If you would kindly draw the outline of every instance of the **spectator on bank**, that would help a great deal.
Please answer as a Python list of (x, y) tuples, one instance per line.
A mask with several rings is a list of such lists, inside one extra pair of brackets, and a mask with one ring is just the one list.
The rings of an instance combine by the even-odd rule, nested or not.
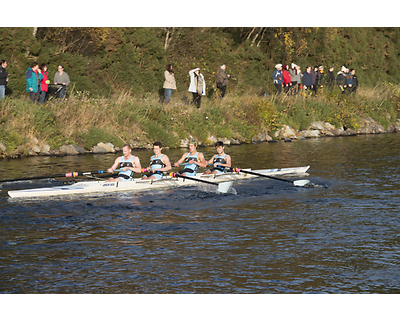
[(318, 69), (318, 73), (317, 77), (319, 80), (319, 82), (318, 83), (321, 88), (325, 85), (325, 79), (324, 66), (320, 66)]
[(206, 86), (205, 82), (204, 77), (200, 72), (200, 68), (196, 68), (194, 69), (189, 71), (190, 81), (190, 85), (188, 91), (193, 93), (193, 103), (199, 110), (201, 107), (201, 97), (206, 94)]
[(292, 93), (294, 95), (296, 95), (298, 93), (301, 82), (301, 74), (300, 67), (293, 63), (291, 64), (291, 68), (289, 72), (291, 77)]
[(1, 60), (0, 63), (1, 63), (0, 68), (0, 102), (5, 96), (5, 92), (7, 83), (9, 79), (8, 80), (9, 73), (7, 73), (5, 69), (7, 66), (7, 61), (5, 60)]
[(54, 78), (54, 84), (57, 85), (62, 85), (63, 87), (60, 91), (60, 102), (65, 96), (65, 94), (69, 84), (70, 84), (70, 80), (68, 75), (65, 71), (64, 73), (64, 66), (60, 64), (59, 66), (58, 64), (58, 72), (55, 73)]
[[(346, 79), (346, 82), (348, 80), (349, 76), (349, 68), (346, 67), (346, 70), (344, 71), (344, 75)], [(346, 83), (347, 85), (347, 82)]]
[(292, 84), (291, 83), (291, 77), (289, 71), (289, 66), (286, 64), (284, 64), (282, 70), (283, 80), (283, 84), (285, 93), (288, 93), (290, 89)]
[(39, 100), (40, 84), (41, 80), (43, 77), (42, 73), (37, 62), (33, 62), (30, 68), (27, 69), (26, 74), (26, 90), (29, 94), (29, 99), (30, 97), (31, 101), (37, 103)]
[(356, 75), (355, 74), (355, 70), (353, 69), (351, 69), (349, 73), (349, 78), (348, 76), (347, 82), (348, 92), (351, 93), (356, 92), (358, 85), (358, 79)]
[(46, 95), (48, 91), (48, 85), (50, 82), (48, 79), (48, 75), (47, 66), (46, 64), (42, 64), (40, 68), (41, 72), (42, 72), (43, 78), (42, 77), (41, 82), (40, 89), (41, 89), (40, 93), (40, 97), (39, 102), (42, 104), (44, 104)]
[(342, 93), (344, 93), (347, 87), (347, 78), (345, 73), (347, 69), (346, 67), (342, 66), (342, 68), (340, 72), (339, 70), (336, 80), (336, 82), (340, 89), (341, 89)]
[(274, 67), (277, 69), (273, 72), (272, 76), (274, 83), (275, 86), (277, 90), (277, 94), (280, 94), (282, 89), (283, 83), (282, 66), (282, 64), (278, 64)]
[(314, 66), (311, 71), (312, 78), (313, 84), (313, 89), (316, 95), (317, 92), (317, 89), (319, 85), (319, 79), (318, 66)]
[(165, 79), (165, 83), (164, 81), (163, 87), (165, 90), (165, 102), (168, 103), (170, 102), (170, 98), (172, 94), (172, 91), (177, 89), (176, 87), (176, 83), (172, 64), (168, 64), (164, 73)]
[(313, 90), (314, 88), (314, 84), (311, 71), (311, 66), (308, 66), (303, 74), (303, 86), (305, 90)]
[(333, 74), (334, 68), (333, 66), (329, 66), (328, 72), (328, 76), (326, 82), (326, 83), (328, 87), (328, 88), (332, 89), (334, 85), (336, 80), (335, 77), (334, 72)]
[(225, 64), (221, 64), (221, 65), (217, 72), (217, 87), (220, 91), (220, 95), (222, 99), (223, 98), (225, 94), (227, 85), (228, 85), (228, 80), (230, 77), (230, 75), (225, 73), (226, 67), (226, 65)]

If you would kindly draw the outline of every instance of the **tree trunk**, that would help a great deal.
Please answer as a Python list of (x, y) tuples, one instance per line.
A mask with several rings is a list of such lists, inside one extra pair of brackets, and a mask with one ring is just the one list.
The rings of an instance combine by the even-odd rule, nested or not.
[(166, 32), (166, 33), (164, 48), (166, 51), (172, 40), (172, 36), (174, 31), (174, 27), (169, 27), (171, 28), (165, 28)]
[(254, 37), (252, 41), (251, 46), (253, 46), (257, 38), (260, 34), (264, 28), (262, 26), (259, 31)]
[(249, 39), (256, 28), (254, 26), (253, 28), (249, 34), (248, 35), (246, 39), (247, 41)]
[(265, 32), (267, 28), (263, 28), (263, 31), (261, 35), (260, 39), (257, 44), (257, 46), (258, 48), (263, 38)]

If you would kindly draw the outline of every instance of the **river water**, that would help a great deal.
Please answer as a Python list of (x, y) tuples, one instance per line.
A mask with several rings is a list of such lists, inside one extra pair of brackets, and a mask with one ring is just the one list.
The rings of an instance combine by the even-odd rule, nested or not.
[[(232, 156), (234, 166), (256, 169), (311, 165), (308, 178), (316, 186), (312, 188), (298, 188), (289, 183), (260, 178), (234, 184), (234, 192), (222, 195), (194, 187), (146, 192), (135, 194), (130, 192), (24, 200), (9, 199), (7, 190), (47, 185), (52, 181), (5, 183), (0, 187), (0, 293), (400, 293), (400, 182), (400, 134), (314, 139), (300, 141), (226, 147), (226, 151)], [(0, 161), (0, 179), (48, 174), (105, 169), (110, 167), (117, 155), (87, 155), (60, 157), (37, 157)], [(152, 151), (136, 151), (146, 167)], [(176, 161), (185, 150), (166, 150), (172, 161)], [(200, 148), (208, 160), (214, 152), (214, 148)]]

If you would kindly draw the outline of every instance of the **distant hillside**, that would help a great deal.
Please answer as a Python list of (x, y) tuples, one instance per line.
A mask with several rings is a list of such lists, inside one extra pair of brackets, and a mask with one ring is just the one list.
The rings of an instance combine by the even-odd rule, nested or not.
[(104, 96), (130, 89), (133, 93), (162, 92), (163, 74), (167, 63), (174, 63), (178, 89), (186, 92), (188, 85), (188, 70), (199, 66), (205, 76), (209, 95), (215, 87), (215, 74), (221, 63), (227, 63), (227, 71), (233, 78), (230, 82), (230, 87), (239, 93), (252, 91), (258, 95), (273, 90), (271, 76), (276, 63), (295, 63), (301, 66), (304, 72), (306, 65), (333, 65), (337, 72), (343, 65), (356, 70), (361, 85), (373, 87), (379, 80), (398, 84), (400, 80), (400, 28), (255, 28), (248, 27), (238, 28), (84, 28), (30, 28), (0, 28), (0, 58), (8, 61), (7, 71), (11, 73), (7, 94), (13, 96), (17, 96), (25, 92), (25, 71), (33, 61), (48, 64), (51, 80), (59, 63), (63, 64), (70, 77), (75, 90)]

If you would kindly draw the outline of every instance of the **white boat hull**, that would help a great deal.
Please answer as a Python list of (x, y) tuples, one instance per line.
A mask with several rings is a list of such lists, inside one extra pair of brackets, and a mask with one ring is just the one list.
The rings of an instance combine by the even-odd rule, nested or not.
[[(180, 178), (165, 177), (158, 180), (141, 180), (140, 178), (125, 182), (116, 182), (94, 181), (78, 182), (71, 185), (59, 186), (53, 187), (8, 191), (9, 196), (13, 198), (32, 197), (38, 197), (59, 196), (75, 194), (124, 191), (133, 191), (138, 192), (152, 189), (171, 188), (189, 186), (195, 185), (201, 182)], [(241, 172), (239, 173), (229, 173), (213, 175), (205, 175), (198, 173), (195, 178), (216, 182), (234, 181), (244, 179), (256, 178), (257, 176)], [(254, 172), (273, 176), (280, 175), (303, 175), (309, 168), (309, 166), (304, 167), (273, 169), (254, 170)]]

